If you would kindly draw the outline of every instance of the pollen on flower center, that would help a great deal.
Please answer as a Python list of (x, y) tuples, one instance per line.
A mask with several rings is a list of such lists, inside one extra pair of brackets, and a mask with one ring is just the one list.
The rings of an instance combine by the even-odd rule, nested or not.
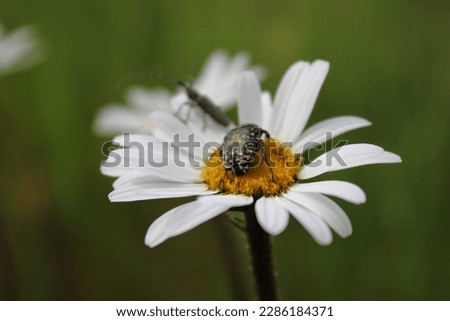
[(206, 163), (202, 173), (203, 180), (208, 185), (209, 189), (218, 191), (225, 194), (240, 194), (257, 197), (278, 195), (286, 191), (292, 184), (296, 182), (296, 175), (299, 171), (301, 166), (301, 157), (294, 155), (289, 147), (284, 146), (274, 139), (265, 139), (264, 144), (265, 155), (266, 161), (264, 161), (262, 148), (255, 155), (253, 165), (248, 172), (241, 176), (237, 176), (231, 171), (226, 169), (223, 164), (219, 149), (211, 155)]

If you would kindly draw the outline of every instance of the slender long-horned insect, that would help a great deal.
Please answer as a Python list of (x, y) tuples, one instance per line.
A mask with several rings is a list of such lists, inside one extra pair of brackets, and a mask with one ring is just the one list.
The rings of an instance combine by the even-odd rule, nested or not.
[[(188, 105), (194, 107), (199, 107), (204, 113), (204, 123), (206, 126), (206, 113), (215, 121), (222, 126), (227, 127), (231, 123), (229, 119), (222, 110), (221, 108), (216, 105), (206, 96), (201, 94), (188, 82), (177, 80), (173, 77), (162, 73), (152, 72), (148, 72), (133, 76), (149, 77), (167, 81), (175, 84), (183, 88), (188, 96), (189, 100), (181, 105), (176, 113), (179, 113), (183, 105)], [(187, 114), (189, 117), (190, 108)]]
[(181, 81), (177, 81), (177, 84), (185, 89), (187, 95), (190, 100), (191, 105), (197, 106), (202, 109), (205, 114), (207, 114), (222, 126), (227, 127), (230, 123), (229, 119), (222, 110), (221, 108), (216, 105), (206, 96), (202, 95), (189, 84), (187, 84)]

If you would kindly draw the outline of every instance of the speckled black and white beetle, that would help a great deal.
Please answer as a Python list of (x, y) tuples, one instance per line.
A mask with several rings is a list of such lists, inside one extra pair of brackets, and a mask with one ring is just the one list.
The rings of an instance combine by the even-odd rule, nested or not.
[(233, 172), (237, 176), (241, 176), (247, 173), (254, 163), (255, 157), (259, 150), (262, 150), (262, 157), (266, 164), (270, 167), (267, 161), (264, 144), (262, 137), (263, 135), (270, 139), (270, 133), (254, 124), (245, 124), (233, 129), (225, 136), (221, 149), (221, 155), (223, 164), (226, 170)]

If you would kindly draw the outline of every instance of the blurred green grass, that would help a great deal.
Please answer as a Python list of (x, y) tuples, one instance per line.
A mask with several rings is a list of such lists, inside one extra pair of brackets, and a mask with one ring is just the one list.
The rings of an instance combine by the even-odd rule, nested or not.
[[(214, 222), (210, 222), (152, 249), (145, 247), (143, 241), (148, 225), (161, 214), (184, 200), (171, 200), (110, 204), (107, 198), (113, 180), (99, 174), (102, 139), (92, 135), (91, 124), (98, 108), (111, 101), (121, 101), (127, 75), (143, 71), (158, 71), (173, 75), (196, 75), (209, 52), (221, 47), (233, 53), (247, 49), (255, 62), (266, 66), (270, 76), (262, 85), (273, 93), (285, 69), (297, 60), (325, 59), (331, 61), (331, 69), (309, 124), (337, 115), (357, 115), (370, 119), (374, 126), (342, 136), (352, 142), (375, 143), (402, 156), (404, 163), (400, 165), (372, 166), (333, 173), (326, 176), (355, 182), (367, 192), (368, 202), (360, 207), (339, 202), (350, 216), (355, 233), (345, 241), (336, 236), (332, 246), (319, 247), (301, 226), (292, 219), (287, 230), (273, 240), (282, 298), (292, 300), (450, 300), (449, 173), (449, 71), (448, 66), (450, 9), (446, 1), (255, 1), (147, 1), (141, 0), (113, 1), (1, 0), (0, 19), (8, 29), (31, 23), (39, 26), (49, 45), (48, 60), (35, 68), (0, 79), (0, 134), (2, 174), (0, 178), (0, 298), (30, 300), (122, 299), (127, 300), (220, 300), (233, 298), (227, 270)], [(242, 250), (237, 253), (246, 282), (243, 286), (252, 291), (244, 239), (234, 232)]]

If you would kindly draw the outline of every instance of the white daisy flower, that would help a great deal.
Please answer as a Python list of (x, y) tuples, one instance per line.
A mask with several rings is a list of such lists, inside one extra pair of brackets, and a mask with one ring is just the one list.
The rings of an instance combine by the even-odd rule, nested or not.
[(42, 42), (37, 35), (35, 27), (31, 26), (24, 26), (7, 33), (0, 23), (0, 76), (2, 76), (28, 68), (41, 61), (44, 56), (44, 50), (43, 52)]
[[(148, 89), (141, 87), (132, 87), (126, 93), (126, 104), (109, 104), (101, 108), (93, 124), (94, 131), (102, 135), (117, 135), (125, 132), (138, 133), (152, 133), (153, 125), (148, 119), (148, 115), (155, 110), (164, 110), (176, 114), (180, 118), (194, 123), (194, 127), (199, 121), (203, 122), (201, 126), (205, 127), (205, 118), (200, 109), (189, 106), (189, 100), (184, 89), (180, 87), (174, 94), (164, 89)], [(192, 81), (191, 86), (202, 95), (207, 96), (216, 105), (225, 111), (236, 104), (237, 81), (242, 71), (250, 69), (255, 71), (261, 80), (265, 74), (261, 66), (250, 66), (250, 57), (245, 53), (239, 53), (232, 57), (222, 50), (216, 50), (208, 58), (197, 79)]]
[[(332, 230), (344, 238), (352, 234), (352, 226), (347, 215), (328, 195), (359, 205), (367, 200), (362, 188), (348, 182), (331, 180), (316, 182), (303, 182), (324, 173), (369, 164), (402, 162), (400, 157), (372, 144), (353, 144), (339, 147), (320, 156), (307, 165), (303, 165), (301, 156), (309, 147), (324, 143), (330, 137), (326, 133), (336, 136), (345, 132), (370, 125), (367, 120), (353, 116), (336, 117), (321, 122), (303, 131), (329, 68), (328, 62), (318, 60), (311, 64), (301, 61), (293, 65), (286, 73), (277, 91), (273, 104), (267, 94), (262, 94), (257, 78), (252, 72), (244, 72), (239, 80), (238, 93), (238, 115), (240, 124), (253, 124), (270, 133), (270, 139), (266, 137), (264, 145), (255, 156), (261, 160), (265, 157), (269, 160), (258, 162), (243, 175), (236, 176), (233, 171), (224, 167), (219, 148), (212, 152), (205, 163), (198, 166), (192, 163), (192, 159), (201, 162), (205, 155), (180, 148), (176, 144), (164, 150), (164, 140), (169, 142), (175, 133), (180, 133), (180, 141), (187, 141), (192, 129), (172, 115), (162, 112), (151, 113), (151, 120), (158, 125), (158, 131), (154, 136), (134, 135), (128, 138), (123, 136), (116, 138), (116, 142), (126, 147), (112, 152), (102, 167), (103, 174), (119, 177), (113, 185), (114, 189), (109, 196), (111, 201), (132, 201), (197, 195), (196, 200), (174, 208), (157, 219), (149, 228), (144, 241), (150, 247), (156, 246), (168, 239), (188, 231), (232, 208), (254, 205), (257, 221), (266, 232), (272, 235), (278, 235), (286, 228), (290, 214), (307, 230), (319, 245), (329, 245), (332, 241)], [(149, 158), (162, 157), (176, 151), (180, 154), (178, 161), (169, 157), (167, 166), (162, 167), (151, 166)], [(223, 130), (214, 137), (207, 136), (199, 130), (195, 132), (195, 140), (203, 145), (219, 136), (224, 137)], [(129, 162), (129, 166), (110, 166), (119, 160)], [(239, 129), (233, 137), (237, 140), (243, 139), (243, 133)]]

